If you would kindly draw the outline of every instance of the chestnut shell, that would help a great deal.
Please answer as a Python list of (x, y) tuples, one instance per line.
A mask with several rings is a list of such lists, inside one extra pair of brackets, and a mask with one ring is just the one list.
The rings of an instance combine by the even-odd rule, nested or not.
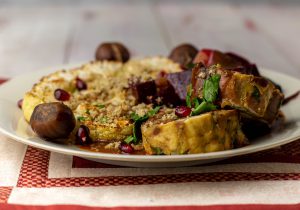
[(67, 106), (62, 103), (58, 102), (52, 102), (50, 103), (45, 103), (37, 105), (34, 110), (31, 116), (30, 120), (30, 124), (32, 129), (38, 136), (47, 140), (58, 142), (62, 142), (64, 138), (68, 137), (75, 127), (76, 123), (74, 115), (71, 109)]
[(129, 60), (130, 56), (130, 54), (128, 50), (123, 44), (116, 42), (109, 42), (107, 43), (102, 43), (102, 44), (98, 46), (97, 51), (96, 49), (95, 59), (101, 61), (105, 60), (112, 61), (126, 62)]
[(175, 62), (179, 63), (183, 68), (186, 68), (188, 64), (192, 63), (194, 59), (198, 52), (198, 50), (195, 46), (185, 43), (187, 44), (183, 44), (179, 45), (172, 50), (169, 56), (169, 58)]

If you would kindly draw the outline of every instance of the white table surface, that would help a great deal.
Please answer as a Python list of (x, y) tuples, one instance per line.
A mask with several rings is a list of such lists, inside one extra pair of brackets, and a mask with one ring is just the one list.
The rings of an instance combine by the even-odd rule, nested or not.
[(63, 64), (93, 60), (95, 50), (98, 44), (105, 41), (120, 41), (127, 45), (133, 55), (167, 55), (172, 48), (181, 42), (191, 42), (200, 49), (204, 47), (236, 52), (248, 58), (259, 65), (289, 74), (300, 78), (300, 42), (299, 38), (300, 30), (300, 2), (292, 1), (281, 3), (270, 1), (174, 1), (148, 1), (138, 0), (102, 1), (98, 0), (88, 1), (79, 0), (75, 1), (18, 0), (0, 0), (0, 77), (10, 78), (22, 73), (26, 73), (48, 67), (57, 66)]

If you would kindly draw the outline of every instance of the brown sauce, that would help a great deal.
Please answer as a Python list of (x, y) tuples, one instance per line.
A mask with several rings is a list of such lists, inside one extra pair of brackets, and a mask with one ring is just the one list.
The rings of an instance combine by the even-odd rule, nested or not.
[(80, 146), (78, 147), (81, 149), (89, 151), (103, 153), (116, 154), (133, 155), (146, 155), (146, 154), (145, 150), (136, 150), (132, 153), (130, 154), (126, 153), (122, 153), (119, 149), (107, 149), (103, 143), (94, 143), (90, 145)]

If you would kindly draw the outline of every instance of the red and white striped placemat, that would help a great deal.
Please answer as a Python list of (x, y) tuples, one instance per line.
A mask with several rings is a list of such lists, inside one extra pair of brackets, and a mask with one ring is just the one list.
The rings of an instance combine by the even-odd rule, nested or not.
[(116, 209), (154, 209), (158, 208), (171, 209), (300, 209), (300, 140), (291, 143), (274, 149), (229, 159), (217, 163), (198, 166), (175, 168), (136, 168), (113, 166), (90, 161), (81, 158), (64, 155), (26, 146), (0, 135), (0, 209), (41, 209), (54, 210), (61, 209), (65, 210), (74, 209), (105, 209), (109, 207)]
[[(67, 156), (30, 147), (27, 148), (21, 162), (19, 174), (15, 185), (7, 186), (0, 185), (0, 203), (31, 205), (37, 206), (42, 205), (67, 204), (92, 206), (98, 207), (135, 206), (194, 206), (213, 205), (217, 209), (222, 208), (226, 209), (233, 205), (237, 207), (249, 207), (258, 208), (254, 204), (298, 204), (300, 199), (300, 140), (287, 145), (267, 151), (234, 158), (213, 164), (181, 168), (159, 169), (118, 167), (94, 162), (77, 157)], [(17, 143), (9, 140), (3, 140), (13, 145)], [(260, 205), (260, 207), (268, 209), (269, 205)], [(71, 209), (77, 206), (69, 206), (62, 209)], [(288, 205), (294, 208), (296, 205)], [(4, 173), (0, 171), (2, 177)]]

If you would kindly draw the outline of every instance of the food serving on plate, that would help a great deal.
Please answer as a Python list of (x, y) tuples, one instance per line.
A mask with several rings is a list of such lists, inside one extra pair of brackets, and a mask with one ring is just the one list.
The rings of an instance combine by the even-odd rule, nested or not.
[(76, 69), (68, 70), (61, 70), (45, 76), (26, 93), (23, 100), (22, 107), (25, 119), (29, 122), (33, 131), (40, 137), (46, 140), (61, 143), (76, 144), (83, 148), (98, 152), (144, 154), (159, 155), (190, 154), (212, 152), (232, 149), (248, 145), (251, 139), (270, 132), (274, 126), (283, 125), (284, 118), (280, 108), (284, 97), (279, 86), (260, 75), (256, 65), (233, 53), (223, 53), (216, 50), (204, 49), (200, 51), (190, 44), (184, 44), (174, 48), (169, 57), (150, 57), (138, 59), (130, 59), (130, 54), (126, 47), (119, 43), (104, 43), (98, 47), (96, 54), (96, 60)]

